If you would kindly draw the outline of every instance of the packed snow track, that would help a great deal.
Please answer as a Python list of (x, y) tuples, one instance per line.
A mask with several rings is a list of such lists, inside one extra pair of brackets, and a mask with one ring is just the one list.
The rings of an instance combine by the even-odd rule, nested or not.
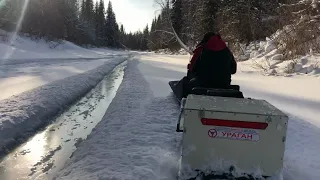
[[(189, 60), (189, 56), (179, 56), (144, 54), (128, 62), (123, 81), (114, 100), (110, 105), (104, 117), (86, 140), (79, 144), (78, 148), (62, 170), (58, 173), (57, 180), (67, 180), (88, 179), (95, 180), (102, 179), (125, 180), (139, 180), (144, 179), (151, 180), (175, 180), (178, 172), (180, 154), (179, 150), (181, 139), (181, 134), (175, 132), (177, 118), (179, 114), (179, 108), (168, 85), (168, 81), (179, 79), (186, 74), (186, 66)], [(240, 85), (245, 96), (260, 99), (265, 99), (289, 115), (290, 116), (284, 163), (283, 180), (319, 180), (320, 158), (318, 151), (320, 142), (320, 124), (318, 115), (320, 104), (320, 84), (319, 77), (301, 76), (281, 77), (260, 75), (257, 71), (249, 70), (247, 66), (239, 62), (239, 71), (233, 78), (233, 83)]]
[(0, 162), (0, 180), (11, 180), (16, 179), (20, 180), (35, 179), (52, 179), (57, 171), (61, 169), (66, 161), (77, 147), (77, 145), (87, 137), (104, 115), (106, 110), (116, 94), (116, 92), (123, 78), (126, 61), (119, 65), (113, 70), (93, 89), (77, 102), (64, 112), (53, 120), (53, 123), (21, 145), (9, 154), (3, 158), (2, 162)]

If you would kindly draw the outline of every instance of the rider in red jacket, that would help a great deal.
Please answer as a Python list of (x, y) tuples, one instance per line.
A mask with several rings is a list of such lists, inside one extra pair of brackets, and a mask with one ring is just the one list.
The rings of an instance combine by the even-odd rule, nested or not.
[(188, 77), (191, 81), (192, 86), (196, 86), (212, 88), (221, 88), (225, 87), (230, 86), (231, 82), (231, 75), (236, 73), (237, 69), (237, 64), (235, 60), (233, 55), (219, 34), (217, 34), (210, 32), (204, 36), (203, 40), (199, 43), (194, 51), (193, 57), (188, 65)]
[(205, 88), (227, 89), (230, 88), (231, 82), (231, 75), (236, 73), (237, 69), (237, 64), (232, 53), (229, 49), (226, 44), (219, 35), (212, 32), (208, 32), (204, 37), (203, 40), (199, 43), (194, 51), (193, 57), (188, 65), (188, 71), (187, 76), (184, 77), (179, 81), (173, 85), (172, 83), (170, 86), (174, 91), (178, 99), (182, 100), (182, 97), (186, 97), (191, 92), (194, 87)]

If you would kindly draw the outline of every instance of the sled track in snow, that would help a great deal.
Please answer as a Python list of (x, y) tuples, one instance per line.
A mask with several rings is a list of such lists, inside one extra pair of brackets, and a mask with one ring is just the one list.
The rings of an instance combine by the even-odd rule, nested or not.
[(60, 170), (80, 142), (83, 141), (101, 119), (104, 115), (106, 110), (116, 94), (118, 88), (122, 81), (127, 61), (125, 61), (119, 65), (113, 70), (93, 89), (61, 114), (54, 118), (53, 123), (18, 147), (2, 159), (0, 163), (0, 180), (22, 179), (49, 179), (53, 178), (55, 173)]
[(76, 101), (87, 93), (93, 88), (111, 71), (120, 63), (128, 59), (128, 58), (122, 58), (110, 60), (101, 66), (97, 68), (78, 75), (55, 81), (51, 83), (25, 92), (11, 98), (2, 100), (0, 102), (0, 112), (1, 116), (0, 123), (0, 159), (4, 155), (31, 136), (35, 134), (35, 131), (49, 124), (53, 117), (54, 116), (62, 112)]

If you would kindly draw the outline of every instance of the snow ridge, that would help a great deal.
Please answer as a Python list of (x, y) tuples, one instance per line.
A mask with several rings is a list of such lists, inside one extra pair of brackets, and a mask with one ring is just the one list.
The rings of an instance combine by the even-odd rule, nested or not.
[(119, 64), (129, 58), (127, 57), (123, 57), (109, 60), (103, 65), (97, 68), (75, 76), (70, 77), (42, 86), (5, 100), (0, 101), (0, 157), (2, 156), (11, 148), (34, 133), (38, 129), (49, 122), (53, 116), (62, 111), (75, 101), (77, 99), (81, 97), (100, 82), (106, 74), (116, 67)]
[(127, 52), (122, 50), (101, 48), (87, 48), (81, 47), (71, 42), (64, 40), (60, 42), (49, 41), (49, 42), (42, 38), (43, 39), (34, 40), (26, 34), (20, 34), (15, 38), (13, 42), (10, 41), (14, 33), (4, 31), (0, 29), (0, 64), (13, 64), (9, 61), (14, 61), (13, 63), (18, 61), (20, 62), (38, 59), (41, 61), (49, 59), (83, 58), (87, 59), (94, 58), (103, 58), (115, 55), (122, 54), (127, 54)]

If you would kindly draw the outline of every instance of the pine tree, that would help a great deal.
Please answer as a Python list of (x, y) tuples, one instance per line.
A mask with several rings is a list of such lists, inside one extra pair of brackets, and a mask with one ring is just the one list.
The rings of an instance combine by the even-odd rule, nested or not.
[(156, 39), (155, 34), (155, 32), (156, 28), (155, 30), (156, 19), (154, 18), (152, 22), (150, 31), (148, 39), (148, 45), (147, 43), (148, 49), (153, 50), (155, 49), (155, 45), (154, 43)]
[(160, 49), (164, 48), (162, 46), (163, 39), (162, 34), (165, 34), (161, 31), (163, 30), (162, 26), (162, 22), (161, 15), (158, 15), (157, 19), (155, 21), (155, 32), (153, 32), (154, 34), (154, 41), (155, 49)]
[(119, 37), (120, 35), (119, 40), (121, 44), (121, 46), (126, 46), (126, 35), (125, 30), (123, 24), (121, 24), (120, 27), (119, 32), (120, 30), (119, 34), (120, 33)]
[(81, 31), (81, 41), (79, 41), (83, 44), (94, 44), (95, 40), (96, 41), (94, 17), (94, 11), (93, 0), (82, 0), (80, 16), (80, 28), (79, 28)]
[(120, 46), (119, 41), (119, 27), (116, 21), (115, 13), (113, 11), (112, 4), (110, 0), (108, 6), (107, 10), (106, 25), (105, 23), (106, 29), (106, 33), (105, 31), (106, 39), (106, 45), (109, 47), (118, 47)]
[(97, 1), (96, 3), (95, 12), (95, 19), (96, 27), (95, 25), (96, 31), (96, 44), (99, 46), (104, 46), (106, 45), (105, 40), (105, 14), (104, 1), (102, 0), (100, 0), (100, 2)]
[(106, 46), (106, 37), (105, 39), (106, 28), (105, 24), (106, 20), (105, 11), (105, 7), (104, 0), (100, 0), (99, 9), (99, 22), (100, 36), (99, 36), (101, 43), (101, 45)]
[(203, 34), (207, 32), (216, 30), (218, 28), (215, 26), (216, 14), (217, 13), (219, 6), (219, 2), (218, 4), (217, 0), (203, 0), (203, 15), (201, 15), (205, 18), (203, 18), (201, 23), (203, 28)]
[(182, 21), (182, 0), (172, 0), (172, 15), (171, 13), (172, 24), (176, 32), (180, 37), (181, 34), (181, 30), (183, 22)]
[(94, 11), (94, 17), (95, 33), (95, 38), (96, 36), (95, 44), (98, 46), (100, 46), (99, 37), (100, 37), (99, 34), (99, 3), (100, 2), (96, 1)]
[(85, 3), (85, 16), (88, 21), (93, 20), (94, 18), (94, 5), (93, 0), (86, 0)]
[(141, 50), (147, 50), (148, 48), (148, 43), (149, 33), (149, 29), (148, 25), (147, 25), (144, 30), (143, 33), (142, 37), (142, 41)]
[(79, 9), (78, 5), (78, 0), (64, 0), (63, 3), (64, 3), (63, 5), (62, 12), (61, 12), (63, 17), (65, 17), (64, 20), (64, 25), (66, 33), (65, 38), (67, 40), (73, 42), (78, 43), (79, 33), (78, 27), (79, 23), (78, 19)]
[(120, 34), (124, 35), (125, 33), (124, 27), (123, 24), (121, 24), (120, 29)]
[(22, 9), (23, 5), (23, 1), (17, 0), (11, 0), (9, 1), (0, 1), (0, 29), (2, 29), (8, 31), (14, 31), (16, 28), (17, 22), (20, 16)]

